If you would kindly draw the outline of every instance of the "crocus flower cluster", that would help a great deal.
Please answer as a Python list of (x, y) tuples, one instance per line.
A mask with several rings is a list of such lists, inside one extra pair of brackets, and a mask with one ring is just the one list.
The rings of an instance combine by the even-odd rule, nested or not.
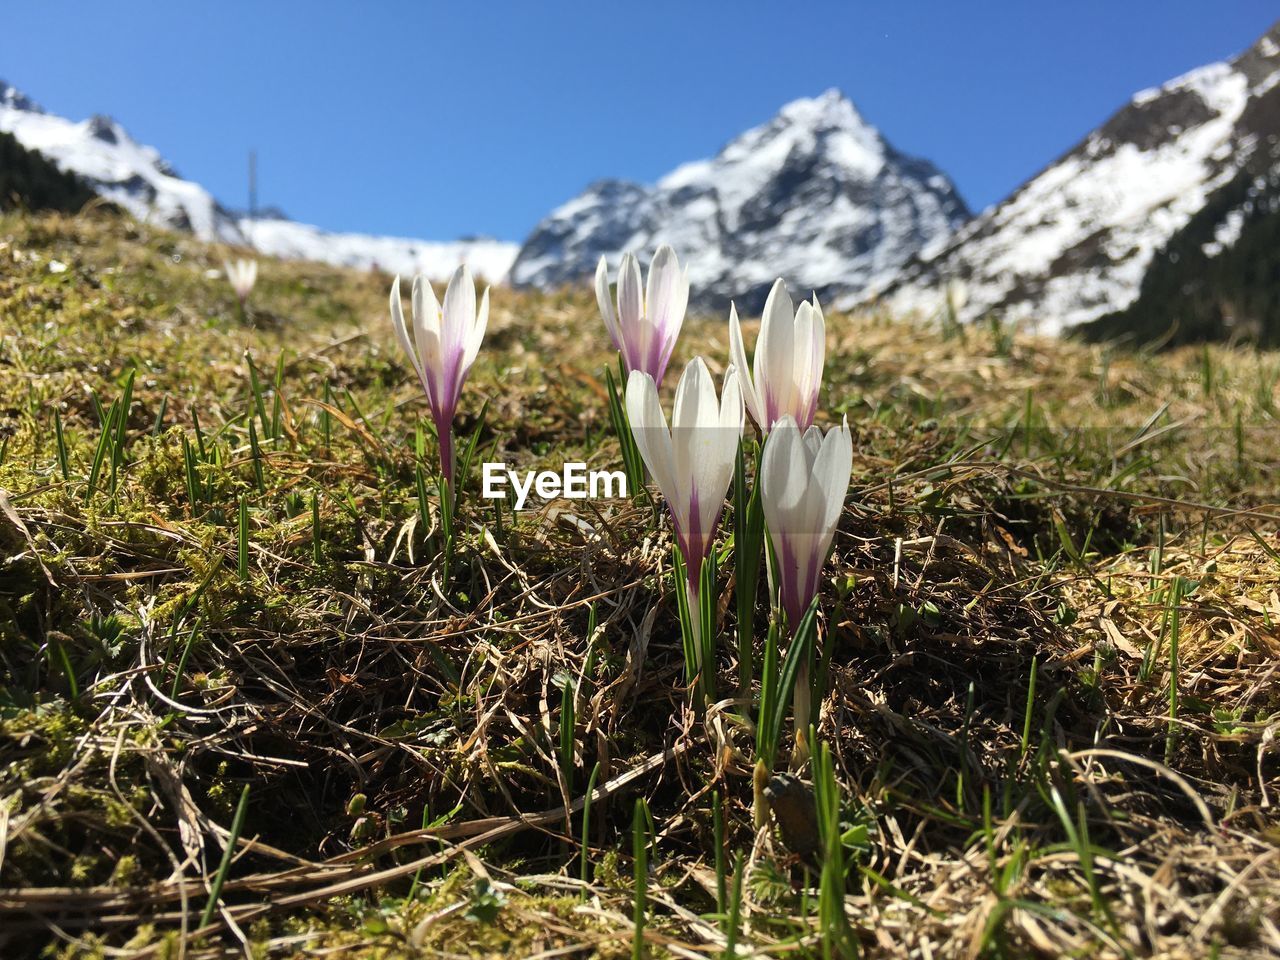
[(248, 298), (256, 282), (258, 265), (255, 260), (238, 259), (234, 261), (224, 261), (224, 271), (237, 297), (242, 309), (246, 306)]
[[(685, 569), (691, 610), (699, 610), (701, 571), (713, 544), (735, 468), (747, 411), (767, 438), (757, 477), (765, 521), (773, 547), (781, 602), (793, 632), (813, 600), (844, 502), (852, 464), (852, 442), (847, 423), (824, 434), (814, 425), (825, 358), (825, 321), (816, 297), (795, 307), (781, 278), (773, 285), (765, 305), (753, 363), (749, 366), (736, 308), (730, 306), (730, 362), (718, 396), (705, 360), (697, 356), (684, 368), (669, 422), (658, 392), (684, 319), (689, 296), (688, 278), (672, 248), (662, 245), (653, 256), (645, 284), (636, 257), (623, 256), (614, 296), (603, 257), (596, 272), (596, 295), (604, 323), (627, 368), (625, 409), (635, 447), (666, 501)], [(478, 306), (474, 282), (465, 264), (451, 276), (442, 305), (426, 277), (415, 276), (412, 293), (412, 331), (404, 318), (397, 276), (389, 294), (393, 328), (425, 391), (440, 441), (442, 473), (451, 490), (455, 480), (452, 423), (464, 384), (486, 331), (490, 294), (486, 288)]]
[(412, 288), (412, 336), (407, 326), (402, 310), (399, 275), (393, 282), (390, 295), (390, 312), (397, 339), (408, 355), (426, 395), (439, 439), (442, 474), (452, 491), (454, 480), (453, 422), (462, 389), (483, 339), (489, 315), (489, 289), (485, 289), (477, 309), (475, 283), (465, 263), (455, 271), (449, 282), (441, 306), (428, 279), (420, 274), (414, 278)]
[(773, 546), (781, 602), (793, 632), (818, 591), (820, 571), (831, 545), (851, 473), (852, 443), (847, 423), (824, 434), (814, 425), (825, 359), (825, 321), (817, 298), (794, 307), (781, 278), (773, 286), (766, 300), (753, 364), (749, 365), (736, 307), (730, 306), (730, 362), (718, 400), (706, 363), (699, 357), (688, 364), (678, 386), (670, 426), (657, 395), (688, 302), (688, 282), (671, 247), (663, 246), (655, 253), (643, 297), (639, 264), (630, 253), (623, 257), (614, 309), (605, 261), (601, 259), (596, 276), (596, 293), (604, 323), (628, 370), (626, 410), (637, 449), (666, 501), (685, 568), (691, 609), (696, 609), (702, 564), (710, 552), (732, 477), (747, 410), (767, 438), (758, 478), (766, 523)]

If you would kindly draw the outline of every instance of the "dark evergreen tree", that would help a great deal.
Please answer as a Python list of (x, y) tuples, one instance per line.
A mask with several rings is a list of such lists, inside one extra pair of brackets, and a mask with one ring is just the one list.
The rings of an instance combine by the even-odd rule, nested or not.
[(74, 174), (63, 172), (51, 161), (38, 152), (27, 149), (9, 133), (0, 132), (0, 210), (23, 209), (33, 211), (48, 210), (75, 213), (96, 196), (93, 190)]

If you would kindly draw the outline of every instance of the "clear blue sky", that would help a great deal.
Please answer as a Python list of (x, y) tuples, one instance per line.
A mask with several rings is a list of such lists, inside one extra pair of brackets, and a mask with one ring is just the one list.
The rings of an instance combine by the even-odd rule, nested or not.
[(520, 240), (540, 217), (599, 177), (652, 181), (681, 162), (712, 154), (740, 131), (768, 119), (784, 102), (837, 86), (901, 149), (930, 158), (951, 175), (973, 208), (1002, 198), (1141, 89), (1248, 47), (1280, 14), (1276, 0), (1080, 0), (1058, 3), (1017, 0), (877, 2), (714, 0), (459, 2), (92, 2), (7, 3), (0, 17), (0, 75), (53, 111), (78, 119), (96, 112), (113, 114), (140, 140), (157, 146), (183, 175), (201, 182), (227, 203), (244, 206), (246, 153), (259, 150), (261, 202), (323, 227), (443, 239), (476, 232)]

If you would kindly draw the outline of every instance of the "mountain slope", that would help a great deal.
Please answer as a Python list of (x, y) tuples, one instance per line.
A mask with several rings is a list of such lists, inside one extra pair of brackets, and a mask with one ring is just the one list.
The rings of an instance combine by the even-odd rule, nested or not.
[(512, 268), (511, 279), (517, 285), (550, 287), (589, 276), (602, 254), (613, 263), (627, 249), (647, 257), (660, 242), (671, 243), (688, 264), (692, 293), (706, 303), (735, 298), (743, 308), (757, 309), (774, 278), (782, 275), (797, 291), (859, 291), (892, 275), (913, 254), (945, 237), (967, 217), (967, 208), (948, 178), (928, 162), (899, 153), (837, 90), (787, 104), (774, 119), (737, 137), (711, 159), (684, 164), (650, 187), (616, 180), (600, 181), (541, 221), (524, 244)]
[(1243, 171), (1212, 196), (1207, 204), (1155, 256), (1143, 280), (1138, 298), (1126, 308), (1081, 325), (1075, 332), (1090, 340), (1121, 339), (1172, 346), (1212, 340), (1241, 339), (1269, 347), (1280, 345), (1280, 164), (1261, 177)]
[(77, 123), (49, 113), (14, 88), (0, 81), (0, 131), (11, 133), (25, 148), (36, 151), (53, 161), (61, 170), (76, 174), (98, 193), (141, 220), (174, 229), (189, 230), (201, 239), (238, 243), (244, 242), (233, 217), (201, 186), (181, 178), (154, 148), (136, 143), (118, 122), (100, 115)]
[(1134, 300), (1153, 254), (1199, 211), (1215, 191), (1255, 164), (1259, 145), (1274, 143), (1280, 131), (1280, 27), (1278, 23), (1247, 52), (1228, 62), (1206, 65), (1153, 90), (1143, 91), (1083, 141), (1001, 203), (968, 223), (942, 250), (909, 263), (900, 276), (876, 292), (896, 311), (936, 311), (944, 285), (961, 281), (969, 294), (961, 318), (972, 319), (994, 309), (1012, 319), (1031, 320), (1046, 332), (1077, 324), (1125, 307)]
[(219, 204), (206, 189), (179, 176), (154, 147), (138, 144), (118, 122), (100, 115), (78, 123), (47, 112), (15, 88), (0, 82), (0, 132), (11, 133), (24, 148), (42, 155), (142, 221), (194, 233), (199, 239), (253, 246), (267, 255), (368, 269), (374, 267), (405, 274), (424, 272), (433, 279), (445, 280), (464, 259), (478, 273), (495, 282), (504, 279), (519, 246), (494, 240), (438, 242), (350, 233), (335, 233), (282, 218), (255, 220), (251, 225)]

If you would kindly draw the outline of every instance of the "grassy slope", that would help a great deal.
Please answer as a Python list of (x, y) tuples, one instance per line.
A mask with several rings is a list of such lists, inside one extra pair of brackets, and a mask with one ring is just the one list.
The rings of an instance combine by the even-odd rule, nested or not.
[[(699, 721), (684, 712), (667, 525), (641, 504), (563, 502), (513, 516), (467, 490), (451, 584), (442, 583), (434, 511), (421, 523), (415, 481), (425, 411), (384, 315), (388, 278), (266, 261), (246, 324), (223, 281), (206, 277), (224, 252), (120, 220), (0, 217), (0, 487), (9, 498), (0, 528), (0, 953), (86, 952), (127, 945), (144, 956), (176, 956), (180, 931), (197, 927), (244, 783), (251, 785), (239, 856), (230, 867), (218, 932), (199, 941), (198, 955), (291, 955), (331, 946), (362, 956), (527, 954), (579, 944), (581, 955), (630, 953), (630, 811), (635, 796), (647, 797), (659, 831), (649, 882), (654, 950), (719, 949), (715, 911), (711, 788), (725, 796), (728, 846), (750, 854), (745, 941), (766, 952), (817, 951), (788, 838), (751, 832), (750, 734), (727, 702)], [(848, 415), (856, 436), (853, 486), (824, 589), (825, 642), (832, 664), (819, 735), (833, 746), (847, 821), (867, 838), (849, 850), (848, 915), (869, 956), (1252, 955), (1280, 950), (1277, 626), (1276, 390), (1280, 356), (1211, 347), (1153, 357), (975, 329), (960, 338), (873, 317), (830, 317), (825, 412)], [(489, 400), (478, 456), (526, 467), (615, 463), (598, 375), (611, 356), (590, 295), (498, 292), (486, 343), (464, 396), (463, 433)], [(114, 482), (109, 451), (92, 492), (86, 487), (100, 433), (94, 396), (107, 408), (137, 370)], [(592, 806), (592, 887), (577, 884), (579, 816), (566, 836), (563, 802), (581, 796), (597, 760), (608, 796)], [(700, 352), (722, 365), (728, 333), (719, 318), (689, 321), (676, 361)], [(578, 682), (575, 768), (567, 778), (556, 761), (562, 686)], [(731, 564), (726, 564), (720, 690), (733, 684)], [(248, 577), (237, 574), (239, 502), (248, 514)], [(193, 505), (183, 447), (204, 451)], [(54, 418), (64, 427), (68, 480), (60, 470)], [(259, 416), (246, 350), (263, 383)]]

